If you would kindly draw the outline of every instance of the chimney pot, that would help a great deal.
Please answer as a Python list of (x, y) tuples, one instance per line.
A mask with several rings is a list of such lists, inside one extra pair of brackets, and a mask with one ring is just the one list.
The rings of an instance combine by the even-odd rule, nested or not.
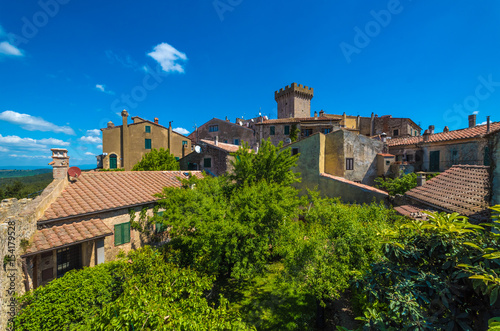
[(428, 141), (429, 139), (430, 133), (428, 129), (424, 131), (423, 137), (423, 141)]
[(490, 116), (487, 116), (487, 133), (491, 132), (490, 131), (491, 122), (490, 121)]
[(443, 132), (449, 132), (449, 127), (447, 126), (445, 126), (443, 130)]
[(48, 164), (53, 166), (53, 179), (60, 179), (67, 178), (67, 171), (69, 168), (69, 158), (67, 154), (67, 149), (54, 148), (51, 149), (52, 153), (52, 160), (54, 160)]
[(111, 128), (115, 126), (114, 125), (112, 121), (109, 121), (107, 124), (107, 128)]
[(317, 111), (314, 111), (314, 116), (315, 118), (319, 116), (318, 115)]
[(470, 114), (468, 118), (469, 122), (469, 128), (475, 127), (476, 125), (476, 114), (472, 114), (471, 116)]
[(156, 116), (154, 119), (154, 123), (157, 124), (159, 123), (159, 120)]
[(215, 136), (215, 145), (218, 146), (218, 136)]
[(435, 128), (435, 126), (434, 125), (430, 125), (428, 130), (429, 132), (429, 134), (434, 134)]
[(322, 110), (320, 110), (319, 115), (321, 118), (324, 114), (324, 111)]
[(419, 186), (423, 186), (426, 182), (426, 177), (425, 173), (423, 173), (419, 172), (417, 178), (417, 187)]

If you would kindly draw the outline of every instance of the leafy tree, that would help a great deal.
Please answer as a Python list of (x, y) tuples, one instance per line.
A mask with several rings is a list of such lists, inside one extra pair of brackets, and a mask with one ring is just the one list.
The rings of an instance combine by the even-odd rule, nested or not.
[(292, 172), (292, 167), (297, 165), (298, 155), (292, 156), (290, 147), (281, 151), (283, 144), (281, 141), (278, 146), (274, 146), (269, 139), (263, 140), (259, 149), (256, 153), (249, 148), (248, 144), (244, 144), (238, 151), (231, 154), (236, 158), (231, 163), (233, 167), (233, 171), (228, 177), (230, 180), (235, 181), (237, 185), (242, 185), (245, 183), (256, 183), (262, 180), (269, 182), (274, 182), (285, 186), (300, 181), (300, 174)]
[(153, 149), (149, 153), (145, 154), (139, 162), (133, 167), (132, 171), (158, 171), (179, 170), (179, 164), (175, 158), (168, 149), (159, 148), (161, 150)]
[[(274, 250), (283, 229), (298, 216), (300, 201), (294, 188), (264, 181), (251, 185), (245, 184), (226, 195), (225, 188), (227, 181), (222, 178), (214, 178), (196, 179), (192, 178), (192, 182), (183, 189), (165, 188), (159, 205), (164, 211), (162, 223), (171, 227), (170, 234), (172, 239), (167, 248), (179, 251), (179, 263), (184, 266), (190, 266), (207, 273), (217, 276), (219, 280), (231, 277), (241, 279), (262, 271), (266, 263), (272, 258)], [(194, 183), (195, 189), (190, 188)]]
[(406, 175), (392, 179), (394, 178), (388, 178), (384, 179), (379, 177), (374, 180), (377, 184), (376, 186), (385, 190), (392, 196), (394, 196), (397, 194), (401, 194), (401, 195), (417, 186), (417, 175), (414, 173), (410, 173)]
[(300, 129), (298, 129), (296, 124), (292, 124), (291, 126), (290, 133), (289, 137), (292, 142), (298, 141), (297, 140), (298, 138), (300, 133)]

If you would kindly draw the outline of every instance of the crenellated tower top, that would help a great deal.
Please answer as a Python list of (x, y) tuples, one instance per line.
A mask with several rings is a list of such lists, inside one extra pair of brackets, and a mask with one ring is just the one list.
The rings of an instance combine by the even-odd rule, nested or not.
[(288, 118), (293, 117), (297, 118), (310, 117), (311, 113), (310, 102), (314, 94), (314, 89), (310, 87), (304, 86), (302, 84), (292, 83), (292, 84), (275, 92), (275, 99), (278, 105), (278, 118)]

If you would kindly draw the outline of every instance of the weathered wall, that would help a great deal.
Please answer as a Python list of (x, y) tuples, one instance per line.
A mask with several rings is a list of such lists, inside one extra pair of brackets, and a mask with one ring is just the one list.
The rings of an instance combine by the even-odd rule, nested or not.
[[(196, 170), (205, 171), (216, 176), (218, 176), (232, 170), (232, 166), (230, 161), (235, 159), (228, 152), (212, 146), (208, 144), (202, 144), (202, 152), (200, 153), (193, 152), (180, 160), (180, 170), (189, 170), (189, 163), (198, 165)], [(211, 158), (211, 168), (205, 168), (204, 166), (204, 158)]]
[(364, 185), (355, 185), (343, 182), (343, 181), (328, 177), (320, 176), (319, 179), (319, 189), (322, 195), (333, 198), (338, 197), (345, 203), (355, 203), (359, 204), (366, 203), (379, 202), (388, 203), (388, 194)]
[[(188, 137), (193, 141), (198, 141), (202, 139), (210, 140), (214, 140), (217, 135), (219, 141), (224, 143), (235, 144), (235, 139), (239, 139), (239, 146), (244, 142), (246, 142), (253, 148), (256, 142), (253, 129), (223, 120), (215, 118), (212, 119), (201, 126), (196, 129), (198, 130), (194, 132)], [(218, 131), (210, 132), (210, 126), (218, 125)]]
[(310, 117), (311, 112), (310, 107), (310, 101), (313, 97), (315, 89), (295, 83), (292, 84), (275, 92), (275, 100), (277, 103), (278, 118), (303, 117)]
[(500, 132), (498, 132), (490, 137), (490, 143), (489, 145), (491, 153), (491, 173), (492, 183), (491, 205), (500, 205)]
[[(436, 143), (432, 143), (422, 144), (423, 155), (422, 168), (423, 171), (430, 171), (430, 152), (435, 151), (439, 151), (440, 156), (439, 165), (439, 172), (442, 172), (448, 169), (453, 165), (463, 164), (464, 165), (484, 165), (484, 158), (485, 148), (487, 145), (487, 140), (485, 139), (478, 140), (459, 143), (451, 141), (438, 144)], [(453, 151), (458, 152), (454, 158)]]

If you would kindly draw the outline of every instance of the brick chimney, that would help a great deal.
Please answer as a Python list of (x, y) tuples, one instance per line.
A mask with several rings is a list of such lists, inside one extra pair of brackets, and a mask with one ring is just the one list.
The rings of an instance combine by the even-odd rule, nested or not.
[(218, 146), (218, 136), (215, 136), (215, 145)]
[(430, 125), (428, 130), (429, 132), (429, 134), (434, 134), (435, 128), (435, 126), (434, 125)]
[(422, 186), (426, 183), (426, 177), (425, 173), (421, 172), (419, 172), (417, 177), (417, 187)]
[(48, 164), (53, 166), (53, 179), (62, 179), (67, 178), (67, 171), (69, 168), (69, 158), (67, 154), (67, 149), (54, 148), (51, 149), (52, 153), (52, 160), (54, 160)]
[(473, 114), (468, 116), (469, 124), (469, 128), (475, 127), (476, 125), (476, 114)]
[(450, 131), (448, 126), (445, 126), (443, 130), (444, 133), (445, 131), (445, 133)]
[(317, 118), (318, 116), (318, 115), (317, 111), (314, 111), (314, 118)]
[(154, 123), (157, 124), (159, 124), (159, 120), (156, 116), (154, 119)]
[(423, 141), (428, 141), (429, 139), (430, 134), (429, 130), (425, 130), (424, 134), (423, 135)]
[(321, 118), (324, 114), (324, 111), (322, 110), (320, 110), (319, 115)]

